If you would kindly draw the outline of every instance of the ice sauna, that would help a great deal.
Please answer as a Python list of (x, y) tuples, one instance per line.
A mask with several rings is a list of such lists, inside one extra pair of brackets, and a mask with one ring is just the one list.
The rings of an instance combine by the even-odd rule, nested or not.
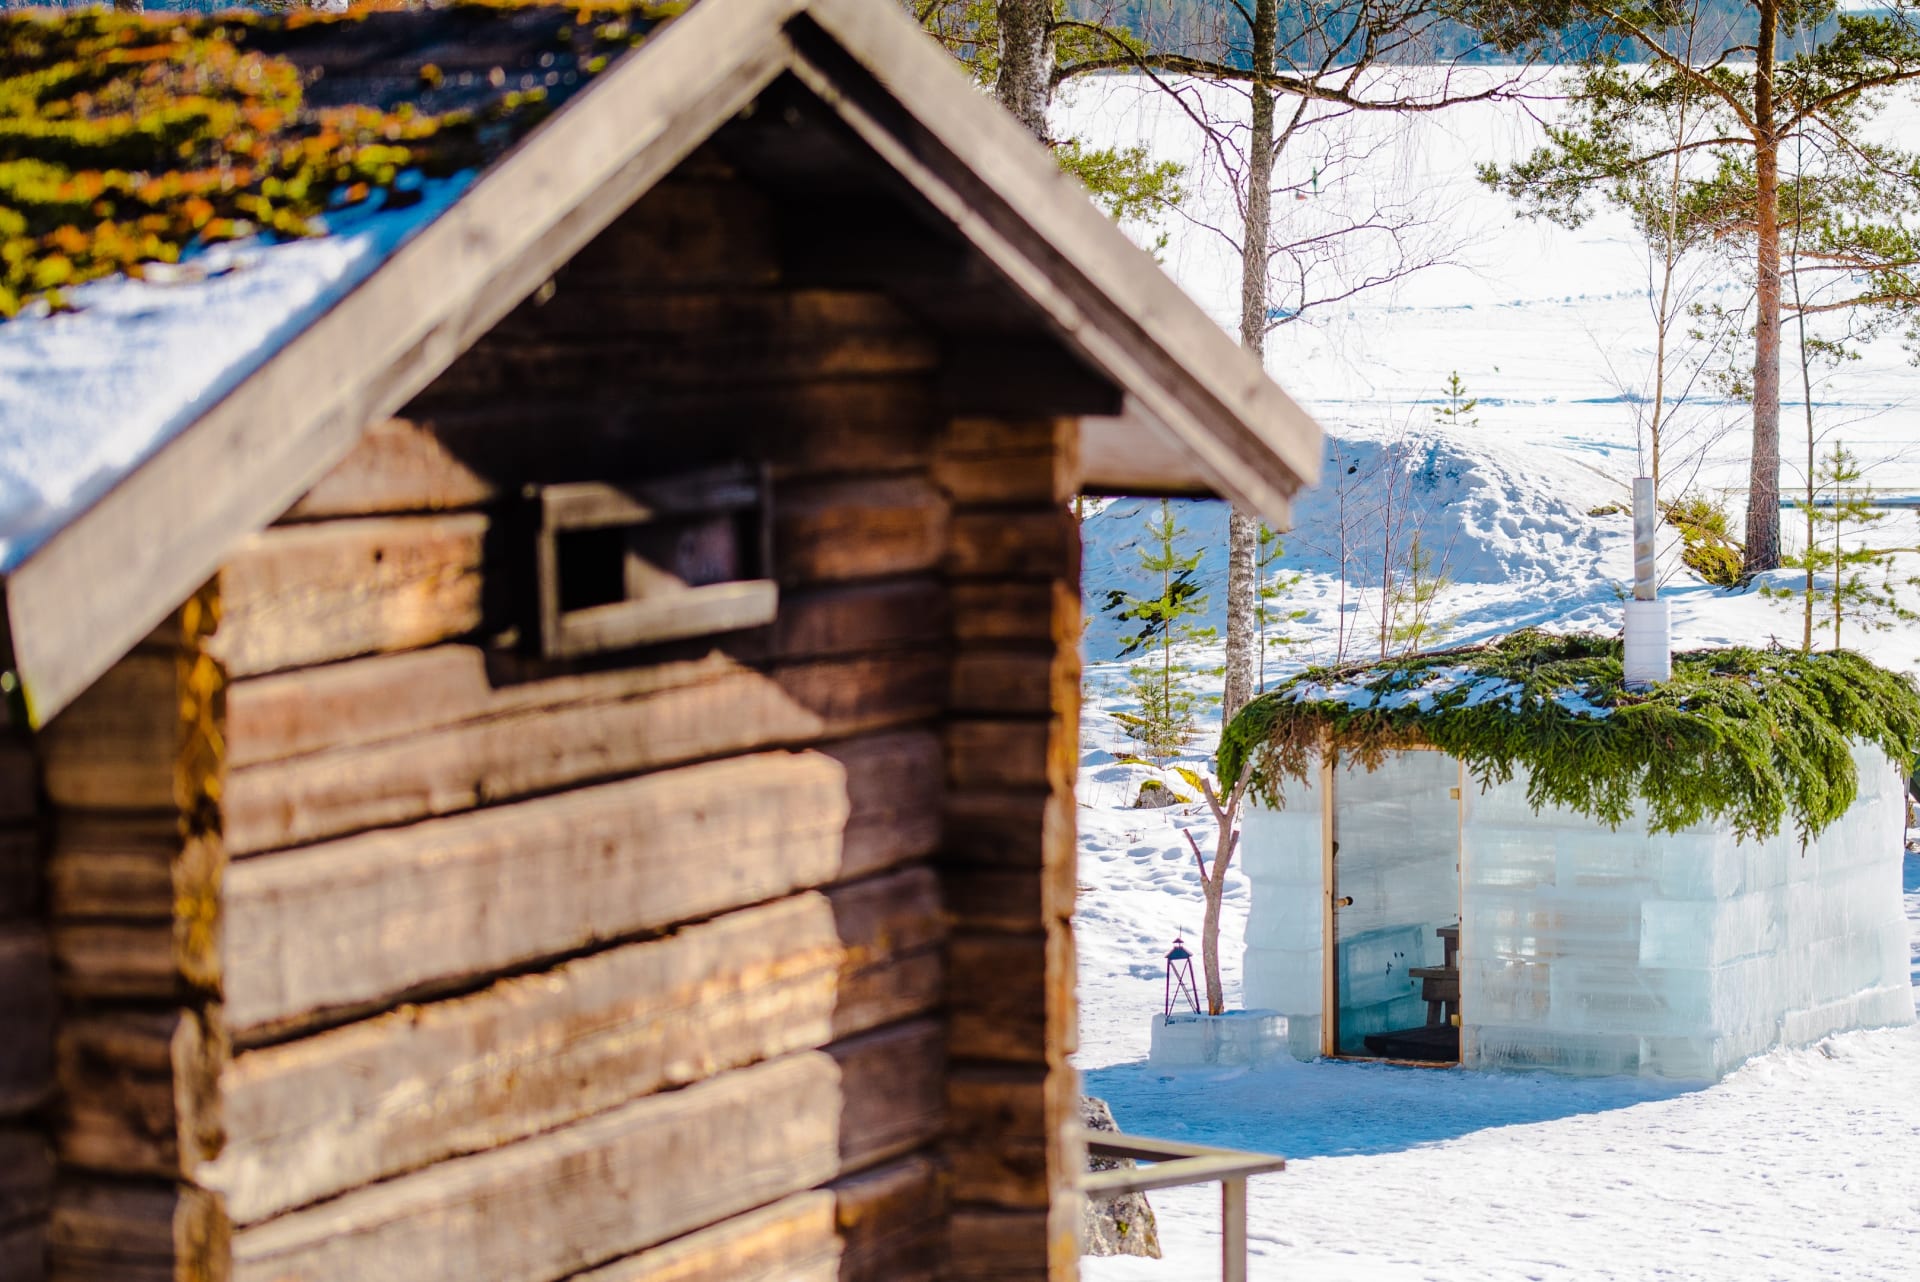
[(1915, 1010), (1900, 884), (1905, 805), (1902, 776), (1878, 748), (1856, 748), (1859, 797), (1842, 817), (1803, 847), (1789, 823), (1772, 838), (1739, 842), (1726, 828), (1703, 823), (1673, 834), (1650, 834), (1643, 810), (1615, 829), (1568, 809), (1530, 807), (1523, 776), (1482, 793), (1453, 758), (1432, 750), (1390, 752), (1375, 771), (1334, 761), (1287, 785), (1279, 809), (1254, 805), (1245, 821), (1240, 847), (1252, 893), (1244, 965), (1245, 1003), (1286, 1014), (1290, 1051), (1304, 1059), (1321, 1053), (1458, 1061), (1470, 1067), (1717, 1078), (1754, 1053), (1847, 1029), (1913, 1022)]

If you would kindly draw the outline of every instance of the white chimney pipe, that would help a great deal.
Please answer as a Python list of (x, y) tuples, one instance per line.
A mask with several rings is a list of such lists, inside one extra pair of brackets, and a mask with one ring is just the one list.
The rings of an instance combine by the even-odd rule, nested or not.
[(1658, 521), (1652, 478), (1640, 477), (1633, 480), (1634, 556), (1634, 597), (1626, 603), (1624, 673), (1628, 689), (1643, 689), (1671, 678), (1670, 621), (1668, 603), (1657, 598), (1657, 567), (1656, 558)]

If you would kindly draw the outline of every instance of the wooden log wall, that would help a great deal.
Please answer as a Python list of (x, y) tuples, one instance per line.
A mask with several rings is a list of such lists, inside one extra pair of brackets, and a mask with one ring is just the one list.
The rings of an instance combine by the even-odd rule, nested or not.
[[(58, 1282), (192, 1282), (888, 1279), (979, 1276), (994, 1253), (1033, 1250), (1002, 1277), (1041, 1276), (1065, 1158), (1049, 1146), (1070, 1087), (1060, 994), (1070, 981), (1071, 749), (1048, 701), (1072, 696), (1077, 614), (1058, 425), (942, 424), (931, 391), (938, 348), (878, 294), (781, 288), (763, 204), (718, 168), (696, 165), (651, 195), (397, 420), (381, 424), (277, 526), (244, 542), (204, 592), (47, 728), (38, 753), (54, 817), (47, 890), (62, 1015), (51, 1275)], [(770, 629), (611, 662), (558, 665), (530, 659), (514, 634), (509, 514), (527, 483), (669, 472), (703, 448), (772, 463), (781, 612)], [(0, 1236), (32, 1218), (34, 1191), (0, 1182)], [(0, 1146), (33, 1143), (0, 1112)]]
[(45, 826), (41, 817), (37, 771), (30, 745), (19, 735), (0, 731), (0, 1028), (6, 1031), (0, 1039), (0, 1282), (42, 1282), (54, 1173), (48, 1126), (53, 1093), (53, 1043), (56, 1013), (49, 938), (42, 911)]
[(950, 714), (945, 729), (948, 791), (941, 875), (954, 925), (949, 945), (949, 1165), (953, 1206), (947, 1244), (952, 1278), (1069, 1279), (1077, 1276), (1079, 1204), (1072, 1187), (1085, 1158), (1064, 1140), (1067, 1125), (1078, 1118), (1078, 1078), (1068, 1062), (1077, 1026), (1071, 917), (1075, 888), (1074, 776), (1078, 752), (1079, 532), (1068, 507), (1077, 479), (1075, 423), (962, 419), (950, 423), (939, 444), (934, 472), (954, 507), (944, 568), (954, 595)]

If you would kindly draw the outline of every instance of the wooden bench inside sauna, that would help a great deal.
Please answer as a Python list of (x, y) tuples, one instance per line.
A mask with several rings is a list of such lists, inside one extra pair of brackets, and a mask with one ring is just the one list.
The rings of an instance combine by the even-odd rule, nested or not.
[(1459, 1062), (1459, 1008), (1460, 986), (1458, 956), (1460, 927), (1457, 923), (1434, 930), (1444, 946), (1444, 960), (1441, 966), (1418, 966), (1407, 969), (1408, 976), (1421, 982), (1421, 996), (1427, 1006), (1426, 1023), (1421, 1026), (1367, 1035), (1363, 1042), (1369, 1052), (1382, 1058), (1441, 1063)]

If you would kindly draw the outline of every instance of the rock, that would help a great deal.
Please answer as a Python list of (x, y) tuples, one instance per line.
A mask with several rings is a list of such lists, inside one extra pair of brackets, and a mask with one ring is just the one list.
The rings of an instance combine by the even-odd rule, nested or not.
[[(1102, 1198), (1088, 1197), (1082, 1233), (1082, 1254), (1093, 1256), (1130, 1255), (1161, 1258), (1154, 1215), (1143, 1192)], [(1083, 1124), (1090, 1130), (1118, 1132), (1118, 1127), (1106, 1102), (1095, 1097), (1081, 1098)], [(1089, 1170), (1094, 1172), (1135, 1167), (1132, 1158), (1089, 1157)]]
[(1175, 792), (1163, 782), (1157, 779), (1148, 779), (1142, 783), (1132, 808), (1164, 808), (1186, 803), (1188, 799)]

